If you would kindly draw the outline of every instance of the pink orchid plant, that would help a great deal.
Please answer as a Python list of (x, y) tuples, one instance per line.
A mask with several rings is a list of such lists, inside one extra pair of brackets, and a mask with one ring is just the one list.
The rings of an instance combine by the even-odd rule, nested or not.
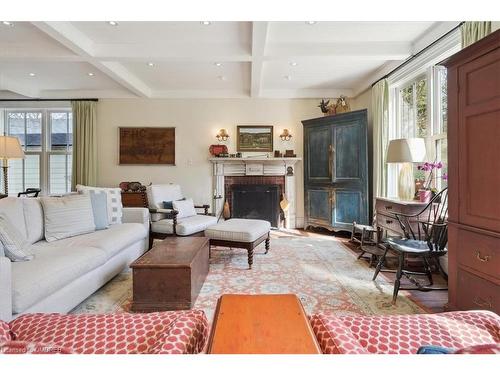
[(445, 172), (441, 177), (437, 176), (435, 176), (435, 170), (441, 169), (443, 167), (443, 163), (441, 161), (437, 162), (426, 162), (423, 164), (418, 166), (417, 169), (424, 172), (428, 172), (428, 175), (425, 181), (423, 186), (424, 190), (433, 190), (431, 186), (433, 181), (437, 179), (438, 178), (441, 178), (446, 181), (448, 178), (448, 176)]

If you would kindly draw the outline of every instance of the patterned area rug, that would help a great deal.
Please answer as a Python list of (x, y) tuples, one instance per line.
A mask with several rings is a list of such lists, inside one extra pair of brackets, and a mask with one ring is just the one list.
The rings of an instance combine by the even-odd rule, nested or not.
[[(298, 295), (307, 313), (322, 311), (332, 311), (338, 314), (387, 314), (424, 313), (424, 310), (408, 298), (406, 292), (400, 292), (396, 306), (391, 304), (393, 284), (387, 281), (381, 273), (375, 282), (371, 280), (374, 271), (364, 260), (357, 260), (356, 256), (336, 237), (303, 233), (273, 232), (270, 252), (265, 255), (263, 245), (256, 249), (252, 271), (248, 270), (246, 250), (222, 248), (213, 248), (210, 263), (210, 271), (194, 307), (205, 311), (211, 321), (219, 295), (227, 293), (254, 294), (272, 294), (293, 293)], [(120, 274), (74, 309), (72, 313), (128, 312), (132, 295), (132, 276), (130, 272)]]

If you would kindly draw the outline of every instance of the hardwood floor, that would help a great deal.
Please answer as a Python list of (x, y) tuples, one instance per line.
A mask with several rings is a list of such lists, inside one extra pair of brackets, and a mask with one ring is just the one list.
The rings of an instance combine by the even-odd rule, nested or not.
[[(409, 291), (410, 297), (413, 301), (429, 312), (444, 312), (444, 306), (448, 301), (448, 291), (432, 291), (424, 292), (416, 290)], [(293, 231), (294, 235), (298, 235), (310, 237), (313, 236), (323, 236), (334, 237), (346, 245), (351, 251), (357, 255), (360, 253), (355, 244), (353, 244), (349, 241), (350, 235), (348, 232), (338, 232), (336, 233), (330, 232), (324, 229), (318, 229), (313, 231), (295, 230)], [(445, 287), (447, 284), (446, 280), (437, 272), (433, 273), (434, 287)], [(395, 272), (381, 272), (384, 276), (388, 278), (391, 282), (395, 280)], [(396, 271), (396, 263), (389, 258), (387, 269)], [(408, 279), (403, 278), (401, 282), (402, 286), (414, 286)], [(390, 258), (395, 259), (392, 255)], [(368, 258), (366, 258), (367, 264), (368, 262)]]

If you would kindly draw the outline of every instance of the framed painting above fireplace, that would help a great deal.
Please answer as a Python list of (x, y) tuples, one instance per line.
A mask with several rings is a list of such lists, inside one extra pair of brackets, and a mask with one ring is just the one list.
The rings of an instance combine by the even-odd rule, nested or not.
[(239, 125), (237, 128), (237, 152), (273, 152), (273, 125)]

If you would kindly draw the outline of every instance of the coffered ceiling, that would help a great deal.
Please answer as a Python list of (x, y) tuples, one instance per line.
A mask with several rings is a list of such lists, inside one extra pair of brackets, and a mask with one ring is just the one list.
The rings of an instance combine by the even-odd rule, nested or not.
[(354, 96), (365, 90), (376, 79), (454, 27), (458, 22), (119, 22), (0, 22), (0, 98), (17, 96), (43, 98), (94, 97), (100, 98), (129, 97), (166, 98), (304, 98), (335, 97), (341, 94)]

